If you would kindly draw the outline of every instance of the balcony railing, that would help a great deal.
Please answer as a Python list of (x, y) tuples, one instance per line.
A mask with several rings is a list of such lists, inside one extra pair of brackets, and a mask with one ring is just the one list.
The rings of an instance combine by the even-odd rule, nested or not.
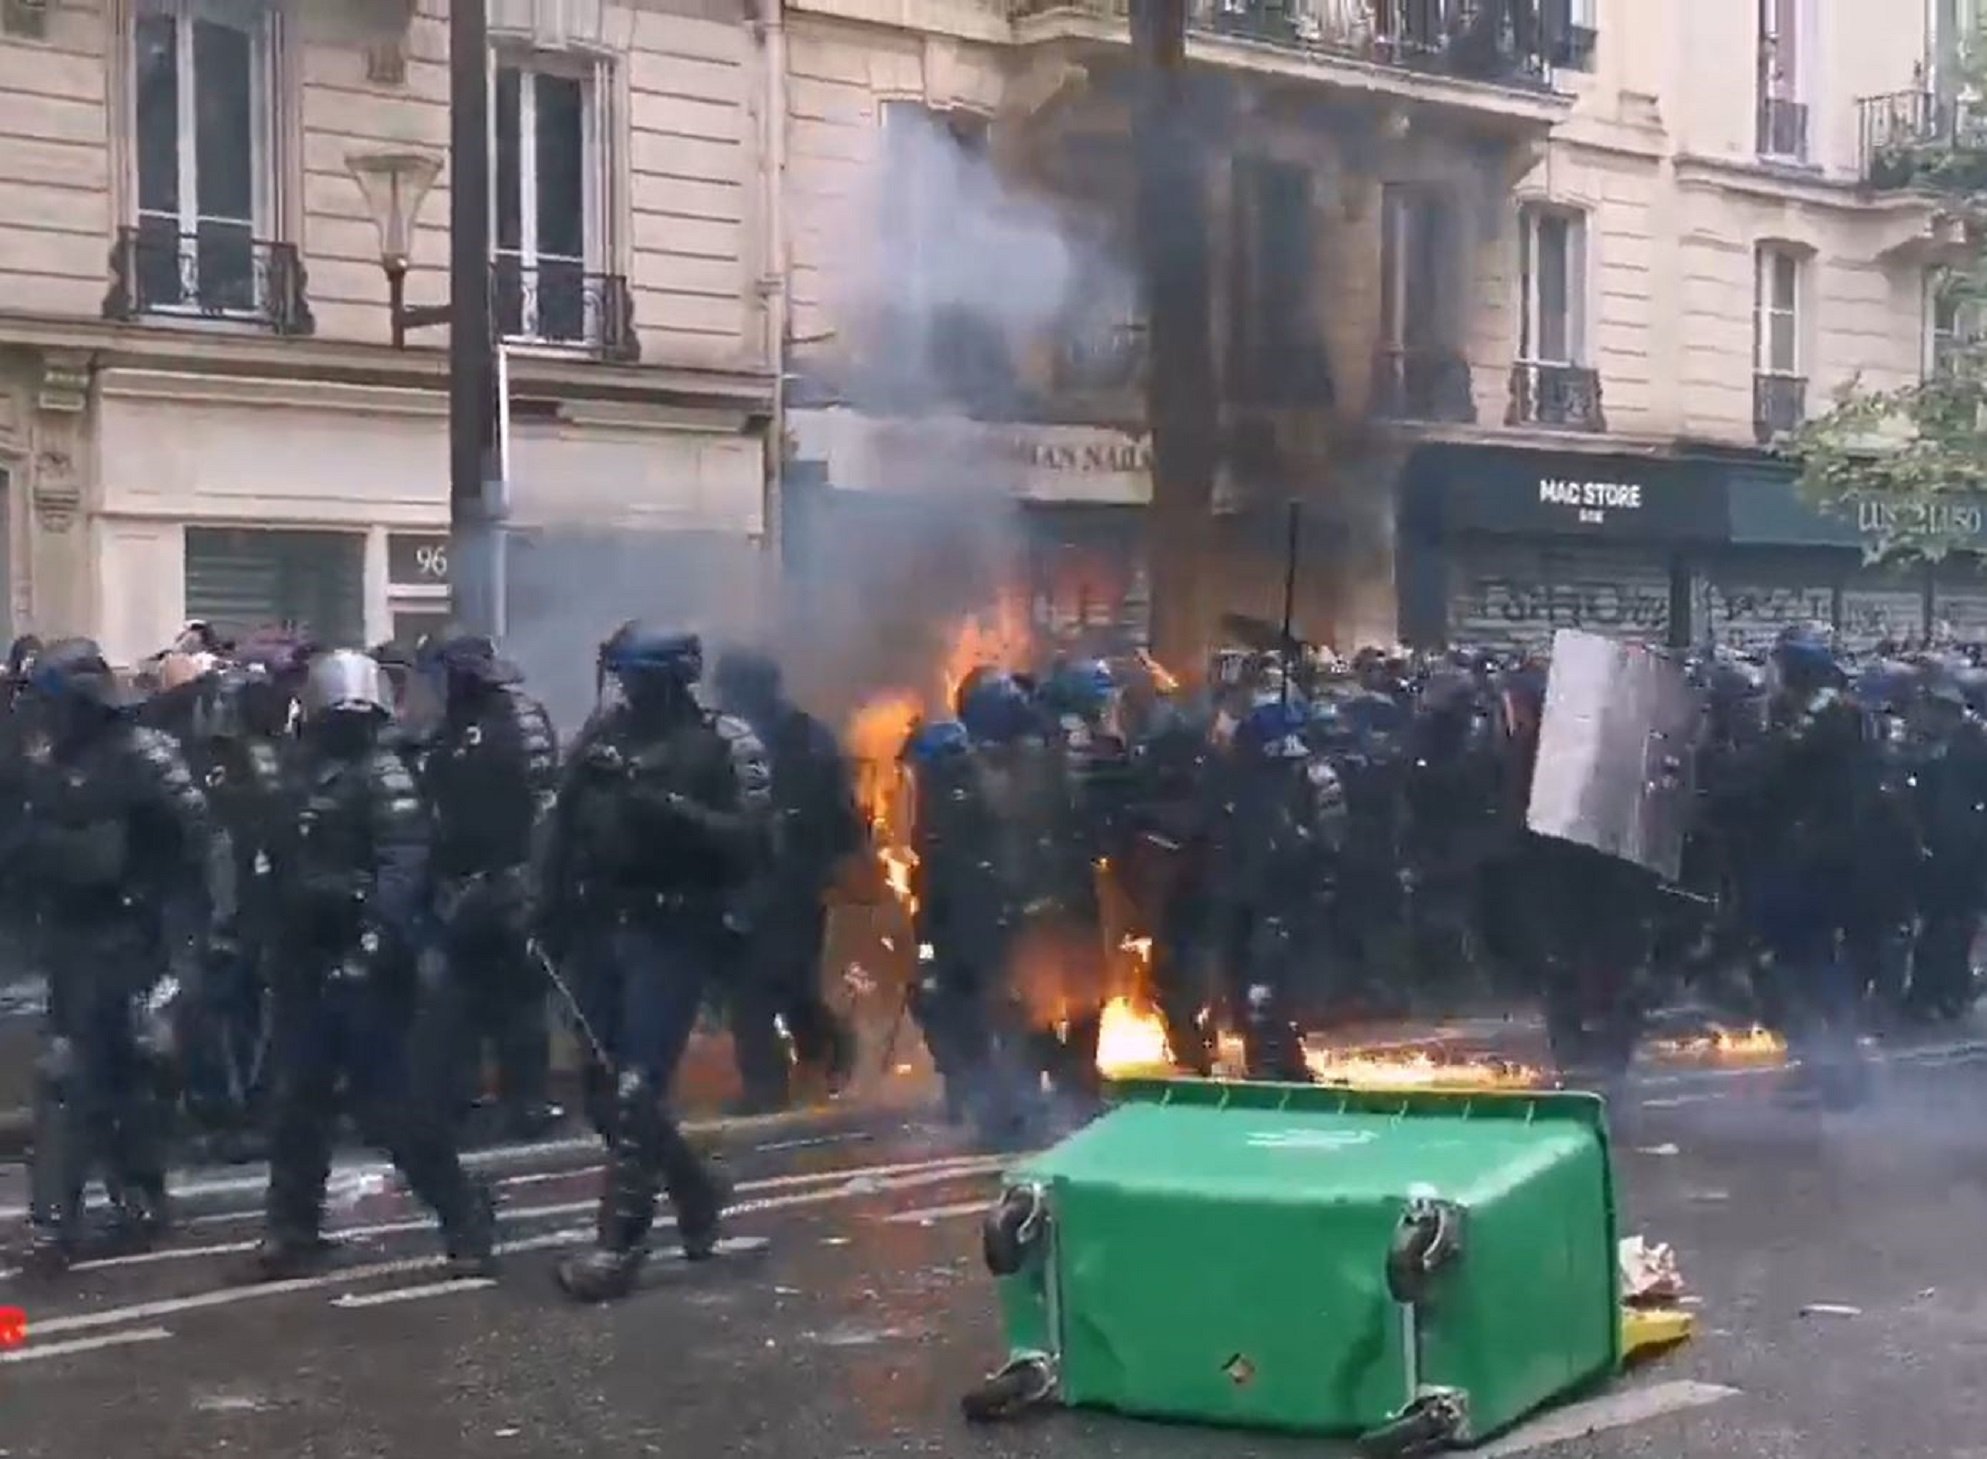
[[(1258, 41), (1285, 48), (1473, 80), (1538, 88), (1547, 87), (1553, 65), (1579, 66), (1590, 59), (1596, 37), (1586, 28), (1560, 25), (1548, 0), (1188, 0), (1190, 30)], [(1016, 17), (1068, 10), (1126, 18), (1130, 0), (1010, 0)]]
[(147, 315), (240, 321), (263, 325), (283, 335), (309, 335), (315, 327), (308, 303), (306, 272), (293, 244), (253, 239), (245, 229), (233, 224), (204, 224), (195, 233), (179, 233), (176, 223), (164, 227), (149, 223), (120, 229), (109, 258), (111, 282), (101, 309), (106, 320), (130, 321)]
[(1387, 349), (1376, 355), (1373, 403), (1374, 416), (1387, 420), (1475, 424), (1477, 416), (1470, 365), (1454, 351)]
[(507, 341), (590, 353), (621, 364), (639, 361), (639, 340), (634, 325), (632, 296), (624, 277), (589, 273), (578, 263), (544, 261), (528, 265), (513, 255), (499, 255), (493, 264), (492, 279), (494, 325), (499, 336)]
[(1129, 392), (1141, 389), (1146, 381), (1149, 362), (1149, 341), (1145, 324), (1134, 322), (1098, 329), (1069, 330), (1055, 339), (1051, 376), (1053, 388), (1060, 392), (1086, 393)]
[(1510, 380), (1510, 401), (1505, 423), (1512, 426), (1535, 425), (1598, 433), (1606, 430), (1600, 375), (1595, 369), (1568, 365), (1519, 362), (1513, 365)]
[(1760, 373), (1755, 375), (1753, 389), (1753, 416), (1755, 440), (1763, 446), (1779, 436), (1797, 428), (1806, 418), (1806, 379), (1798, 376)]
[(1987, 184), (1987, 104), (1974, 99), (1942, 97), (1930, 91), (1916, 89), (1863, 98), (1858, 103), (1858, 129), (1863, 178), (1873, 187), (1891, 189), (1923, 184), (1973, 190)]
[(1806, 162), (1808, 155), (1809, 110), (1805, 104), (1786, 99), (1767, 96), (1760, 99), (1757, 114), (1756, 150), (1761, 157)]

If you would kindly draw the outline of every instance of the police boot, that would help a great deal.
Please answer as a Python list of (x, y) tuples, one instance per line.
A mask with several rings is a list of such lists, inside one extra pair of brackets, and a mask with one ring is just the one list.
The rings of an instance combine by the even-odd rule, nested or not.
[(612, 1134), (597, 1220), (597, 1244), (593, 1249), (565, 1258), (557, 1268), (556, 1279), (562, 1290), (577, 1301), (593, 1303), (617, 1300), (631, 1293), (647, 1256), (647, 1239), (653, 1220), (657, 1190), (661, 1113), (645, 1082), (637, 1075), (624, 1075), (617, 1084), (612, 1112)]
[(494, 1195), (488, 1185), (480, 1181), (464, 1180), (464, 1193), (455, 1210), (443, 1215), (442, 1226), (449, 1277), (457, 1279), (494, 1276), (497, 1268), (496, 1245), (497, 1230)]
[(712, 1257), (719, 1242), (722, 1216), (734, 1193), (731, 1181), (699, 1157), (673, 1123), (664, 1122), (660, 1149), (664, 1184), (676, 1214), (681, 1249), (686, 1260), (699, 1261)]
[(147, 1177), (124, 1184), (113, 1190), (109, 1234), (111, 1245), (119, 1252), (148, 1252), (168, 1235), (171, 1227), (170, 1206), (162, 1178)]

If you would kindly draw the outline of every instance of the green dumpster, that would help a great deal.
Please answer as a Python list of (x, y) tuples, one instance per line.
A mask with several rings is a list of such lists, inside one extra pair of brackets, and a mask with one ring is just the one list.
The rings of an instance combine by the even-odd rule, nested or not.
[(985, 1226), (986, 1260), (998, 1279), (1010, 1360), (965, 1405), (978, 1418), (1046, 1400), (1143, 1416), (1364, 1438), (1375, 1453), (1480, 1442), (1552, 1400), (1614, 1372), (1620, 1361), (1615, 1212), (1603, 1100), (1583, 1093), (1386, 1092), (1204, 1081), (1142, 1081), (1119, 1086), (1115, 1110), (1011, 1172)]

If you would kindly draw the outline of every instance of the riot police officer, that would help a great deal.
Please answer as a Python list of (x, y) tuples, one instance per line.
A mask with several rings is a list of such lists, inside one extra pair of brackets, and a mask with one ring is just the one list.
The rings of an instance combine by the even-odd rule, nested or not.
[(465, 1092), (473, 1099), (479, 1082), (482, 1046), (487, 1039), (495, 1054), (498, 1108), (505, 1133), (522, 1138), (541, 1133), (558, 1115), (546, 1099), (549, 1055), (547, 988), (528, 945), (529, 871), (541, 812), (549, 808), (557, 786), (559, 747), (545, 707), (523, 690), (517, 669), (500, 658), (488, 637), (454, 633), (423, 649), (421, 668), (437, 685), (443, 713), (423, 755), (424, 781), (434, 820), (433, 900), (450, 970), (450, 992), (462, 1015)]
[(65, 1268), (77, 1248), (83, 1188), (94, 1159), (101, 1159), (124, 1234), (147, 1242), (166, 1225), (163, 1070), (169, 1038), (156, 1014), (165, 986), (193, 983), (206, 927), (211, 834), (206, 805), (171, 737), (139, 725), (119, 706), (116, 681), (95, 642), (76, 638), (51, 645), (28, 671), (35, 726), (27, 751), (24, 821), (15, 869), (36, 910), (39, 958), (49, 977), (49, 1014), (36, 1072), (28, 1263), (42, 1273)]
[(1302, 1081), (1309, 1078), (1293, 1003), (1300, 950), (1315, 940), (1310, 936), (1319, 888), (1330, 884), (1345, 834), (1347, 812), (1343, 788), (1329, 762), (1313, 753), (1305, 738), (1309, 715), (1304, 708), (1280, 696), (1255, 705), (1237, 726), (1216, 861), (1221, 919), (1231, 1010), (1241, 1026), (1249, 1078)]
[(826, 933), (826, 896), (840, 861), (861, 843), (862, 828), (846, 763), (832, 731), (783, 696), (779, 665), (760, 652), (736, 649), (719, 658), (715, 678), (721, 708), (750, 725), (769, 754), (776, 833), (774, 861), (733, 988), (732, 1024), (735, 1048), (748, 1111), (776, 1110), (788, 1105), (791, 1064), (775, 1021), (784, 1025), (798, 1061), (821, 1066), (835, 1088), (851, 1073), (855, 1050), (853, 1034), (822, 996), (820, 969)]
[(489, 1195), (468, 1180), (455, 1151), (445, 1094), (421, 1082), (437, 1063), (433, 1050), (410, 1048), (409, 1030), (424, 1026), (421, 988), (411, 974), (430, 839), (427, 817), (406, 765), (381, 739), (390, 714), (378, 663), (354, 650), (335, 650), (312, 662), (301, 699), (302, 733), (286, 784), (295, 813), (278, 867), (284, 922), (282, 947), (272, 986), (276, 1063), (265, 1237), (255, 1256), (256, 1276), (283, 1278), (313, 1267), (326, 1249), (320, 1233), (337, 1095), (341, 1082), (362, 1134), (389, 1155), (413, 1192), (435, 1210), (453, 1270), (466, 1274), (486, 1273), (494, 1259), (494, 1214)]
[(702, 675), (702, 643), (694, 634), (669, 634), (631, 621), (602, 644), (599, 677), (617, 682), (621, 699), (598, 710), (572, 747), (552, 821), (541, 889), (546, 901), (540, 934), (549, 957), (572, 970), (592, 1047), (587, 1072), (590, 1112), (609, 1143), (595, 1248), (561, 1263), (559, 1284), (578, 1301), (605, 1301), (628, 1294), (645, 1259), (659, 1182), (670, 1196), (685, 1257), (705, 1259), (715, 1251), (729, 1184), (693, 1152), (665, 1105), (714, 968), (734, 957), (741, 918), (768, 869), (772, 800), (768, 756), (747, 724), (705, 711), (692, 692)]

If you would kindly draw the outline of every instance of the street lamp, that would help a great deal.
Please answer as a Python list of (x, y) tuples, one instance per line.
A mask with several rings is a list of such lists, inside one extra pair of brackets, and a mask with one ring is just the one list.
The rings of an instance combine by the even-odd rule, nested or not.
[(415, 224), (422, 202), (441, 172), (442, 160), (431, 154), (410, 151), (355, 154), (346, 159), (380, 233), (380, 260), (388, 282), (392, 342), (394, 349), (405, 349), (407, 330), (448, 322), (451, 310), (445, 305), (407, 307), (404, 296), (406, 276), (410, 265)]

